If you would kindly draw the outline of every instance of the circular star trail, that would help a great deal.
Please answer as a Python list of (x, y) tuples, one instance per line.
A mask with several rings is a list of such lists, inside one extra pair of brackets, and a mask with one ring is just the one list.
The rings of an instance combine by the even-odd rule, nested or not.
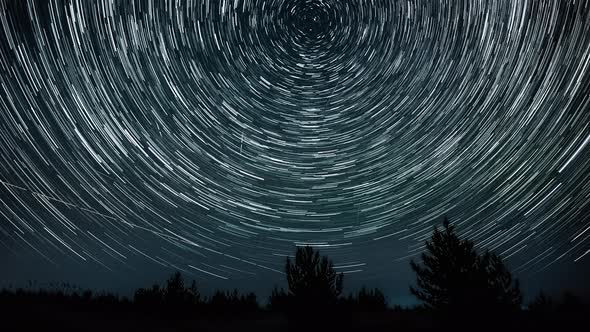
[[(160, 1), (4, 0), (0, 2), (0, 243), (13, 254), (31, 253), (58, 265), (66, 259), (114, 270), (130, 266), (132, 257), (188, 271), (204, 277), (227, 279), (255, 274), (262, 270), (282, 271), (283, 257), (293, 252), (293, 245), (313, 244), (334, 257), (342, 271), (371, 277), (400, 265), (423, 249), (422, 244), (443, 215), (448, 215), (464, 236), (517, 262), (517, 271), (540, 270), (559, 260), (581, 260), (589, 252), (590, 222), (590, 7), (589, 1), (561, 1), (219, 0)], [(369, 257), (380, 257), (381, 264), (368, 264)]]

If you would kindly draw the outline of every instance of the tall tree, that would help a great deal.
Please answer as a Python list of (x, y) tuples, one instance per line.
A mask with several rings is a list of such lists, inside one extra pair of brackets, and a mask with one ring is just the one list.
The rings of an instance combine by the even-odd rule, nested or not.
[(338, 274), (335, 270), (332, 261), (325, 256), (321, 257), (319, 252), (308, 246), (297, 248), (294, 262), (288, 257), (286, 263), (286, 271), (289, 293), (299, 304), (311, 307), (319, 305), (333, 304), (341, 294), (343, 283), (343, 273)]
[(482, 254), (478, 254), (472, 241), (458, 238), (454, 228), (445, 217), (442, 231), (435, 227), (430, 241), (426, 241), (426, 252), (422, 254), (422, 265), (411, 260), (410, 264), (412, 269), (417, 275), (417, 287), (410, 287), (410, 291), (429, 308), (441, 311), (463, 312), (484, 311), (509, 311), (518, 310), (522, 300), (518, 280), (513, 283), (511, 274), (500, 257), (487, 251)]

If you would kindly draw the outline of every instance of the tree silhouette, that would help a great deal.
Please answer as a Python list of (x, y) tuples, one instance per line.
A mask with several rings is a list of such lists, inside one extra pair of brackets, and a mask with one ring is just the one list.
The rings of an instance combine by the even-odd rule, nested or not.
[(184, 279), (182, 275), (178, 270), (167, 280), (166, 288), (164, 292), (164, 298), (166, 303), (170, 305), (180, 304), (180, 303), (184, 302), (185, 293)]
[(297, 248), (294, 263), (287, 257), (286, 270), (289, 292), (294, 297), (311, 301), (315, 301), (323, 304), (335, 302), (342, 292), (343, 278), (343, 273), (338, 274), (333, 267), (333, 262), (326, 257), (320, 257), (319, 251), (315, 251), (312, 247), (307, 246)]
[(161, 287), (157, 284), (153, 284), (152, 288), (138, 289), (134, 295), (134, 302), (140, 309), (144, 311), (172, 316), (185, 316), (196, 309), (201, 303), (201, 296), (194, 279), (190, 287), (186, 287), (184, 279), (181, 273), (177, 271), (166, 281), (165, 287)]
[(233, 292), (217, 290), (209, 300), (208, 304), (209, 304), (211, 310), (216, 314), (233, 314), (235, 315), (251, 313), (259, 309), (257, 300), (257, 296), (253, 293), (239, 295), (238, 290), (234, 288)]
[(145, 311), (150, 312), (157, 312), (163, 305), (163, 292), (158, 284), (154, 284), (151, 288), (143, 288), (137, 289), (134, 295), (134, 303), (140, 308)]
[(561, 297), (561, 300), (556, 309), (560, 312), (572, 313), (576, 313), (581, 312), (584, 306), (582, 300), (576, 295), (569, 291), (564, 291)]
[(307, 330), (311, 328), (322, 329), (325, 324), (336, 324), (335, 315), (338, 298), (342, 292), (343, 274), (338, 274), (333, 267), (333, 262), (326, 257), (320, 257), (319, 252), (308, 246), (297, 248), (294, 262), (288, 257), (286, 261), (286, 272), (288, 285), (287, 302), (287, 314), (292, 327), (296, 330), (303, 328)]
[(430, 241), (426, 241), (427, 252), (422, 254), (422, 266), (412, 260), (410, 264), (412, 269), (417, 275), (417, 287), (410, 287), (410, 291), (430, 309), (453, 313), (473, 313), (477, 311), (482, 313), (515, 311), (519, 309), (522, 298), (517, 281), (513, 284), (511, 275), (500, 257), (487, 251), (480, 255), (476, 251), (472, 241), (459, 238), (454, 229), (445, 217), (443, 224), (444, 228), (441, 232), (436, 226)]
[(364, 286), (359, 292), (356, 299), (357, 303), (359, 309), (365, 311), (371, 311), (375, 312), (380, 311), (385, 311), (387, 308), (387, 303), (384, 294), (377, 287), (368, 291)]
[(340, 300), (341, 311), (354, 312), (383, 312), (387, 310), (387, 302), (382, 291), (377, 288), (371, 289), (363, 287), (357, 294), (349, 294), (349, 296)]
[(279, 289), (279, 288), (275, 286), (272, 291), (268, 299), (268, 310), (276, 312), (283, 312), (288, 310), (288, 306), (290, 298), (289, 294), (283, 288)]

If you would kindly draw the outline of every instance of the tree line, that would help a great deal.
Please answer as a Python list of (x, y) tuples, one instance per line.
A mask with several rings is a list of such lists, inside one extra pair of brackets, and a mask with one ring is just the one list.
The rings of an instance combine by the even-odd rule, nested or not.
[(25, 307), (33, 303), (62, 308), (75, 308), (88, 311), (114, 311), (175, 320), (185, 320), (197, 316), (213, 318), (260, 317), (265, 314), (274, 313), (286, 316), (289, 325), (297, 329), (310, 327), (350, 327), (358, 313), (388, 314), (392, 312), (403, 313), (432, 327), (448, 324), (477, 324), (485, 321), (490, 326), (525, 320), (551, 323), (551, 317), (568, 317), (589, 309), (573, 294), (566, 294), (561, 301), (556, 301), (542, 292), (527, 306), (523, 306), (523, 298), (518, 280), (514, 279), (501, 257), (486, 250), (478, 253), (473, 242), (459, 237), (453, 225), (445, 218), (442, 228), (434, 227), (432, 236), (425, 244), (425, 250), (417, 261), (413, 260), (409, 264), (416, 276), (416, 282), (408, 288), (421, 304), (412, 308), (390, 307), (383, 292), (376, 288), (371, 289), (363, 288), (355, 294), (343, 295), (344, 275), (336, 272), (332, 260), (311, 247), (297, 247), (293, 257), (286, 258), (285, 269), (287, 289), (274, 287), (265, 307), (261, 307), (255, 293), (241, 293), (237, 290), (229, 291), (218, 291), (209, 297), (202, 296), (194, 280), (188, 285), (180, 272), (174, 273), (162, 286), (158, 284), (136, 290), (131, 300), (111, 294), (94, 294), (90, 291), (11, 290), (4, 289), (0, 293), (0, 303), (3, 307), (20, 305)]

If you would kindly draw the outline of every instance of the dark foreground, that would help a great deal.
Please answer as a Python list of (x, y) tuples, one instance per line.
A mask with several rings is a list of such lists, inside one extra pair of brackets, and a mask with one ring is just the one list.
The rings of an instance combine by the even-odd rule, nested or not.
[(588, 309), (579, 308), (568, 311), (545, 313), (523, 311), (509, 318), (505, 317), (482, 316), (477, 319), (471, 316), (458, 314), (455, 319), (446, 319), (419, 309), (403, 310), (388, 309), (382, 312), (335, 312), (331, 315), (319, 314), (313, 318), (261, 309), (246, 313), (203, 312), (195, 314), (188, 314), (169, 312), (149, 312), (130, 303), (104, 304), (70, 304), (25, 300), (18, 298), (8, 299), (4, 297), (1, 306), (1, 331), (160, 331), (397, 331), (432, 330), (504, 330), (572, 330), (587, 327)]

